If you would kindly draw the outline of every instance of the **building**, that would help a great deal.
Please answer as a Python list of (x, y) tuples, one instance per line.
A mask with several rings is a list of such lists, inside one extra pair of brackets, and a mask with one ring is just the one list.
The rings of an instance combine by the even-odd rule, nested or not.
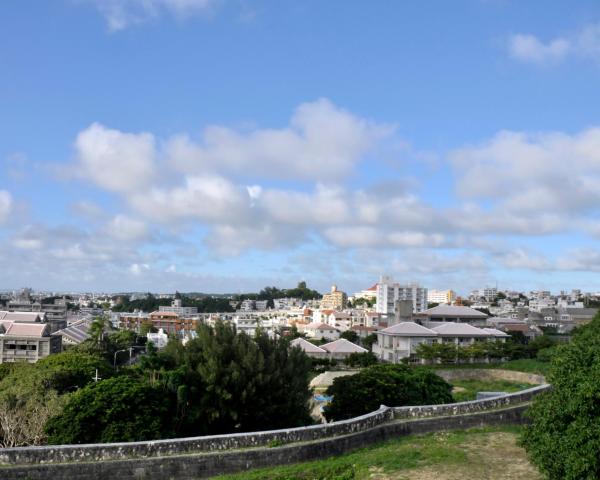
[(125, 314), (121, 314), (119, 320), (119, 328), (131, 330), (139, 332), (142, 324), (148, 324), (158, 330), (162, 329), (168, 334), (173, 334), (180, 338), (190, 335), (194, 335), (198, 326), (202, 320), (198, 317), (181, 317), (177, 314), (173, 312), (161, 312), (160, 310), (147, 314), (141, 313)]
[(427, 299), (428, 303), (447, 304), (449, 305), (453, 303), (456, 298), (456, 293), (452, 290), (429, 290), (427, 294)]
[(0, 320), (0, 363), (26, 362), (33, 363), (52, 354), (61, 352), (62, 347), (61, 336), (51, 334), (50, 329), (50, 325), (46, 323), (20, 323), (8, 320)]
[(34, 302), (24, 298), (9, 301), (7, 305), (7, 310), (11, 312), (36, 312), (45, 313), (45, 320), (50, 326), (51, 334), (67, 326), (67, 308), (66, 301), (59, 299), (54, 301), (54, 303), (46, 303), (42, 304), (38, 302)]
[(331, 292), (323, 295), (321, 302), (321, 309), (342, 310), (347, 307), (347, 297), (346, 293), (338, 290), (336, 285), (331, 286)]
[(427, 326), (429, 322), (444, 322), (467, 323), (479, 326), (485, 326), (488, 315), (472, 308), (463, 306), (439, 305), (414, 316), (415, 319)]
[(167, 346), (168, 342), (168, 336), (161, 327), (157, 332), (149, 332), (146, 334), (148, 343), (152, 343), (157, 349), (161, 349)]
[(318, 323), (314, 322), (307, 325), (301, 326), (302, 330), (306, 335), (307, 337), (320, 340), (323, 339), (331, 340), (338, 339), (341, 333), (336, 328), (324, 323)]
[(62, 337), (62, 345), (76, 345), (81, 343), (89, 338), (89, 323), (85, 320), (80, 320), (73, 323), (67, 327), (56, 332), (55, 331), (55, 335)]
[(168, 312), (175, 313), (180, 316), (188, 316), (197, 315), (198, 311), (197, 307), (182, 307), (182, 299), (173, 299), (171, 306), (159, 306), (159, 312)]
[(404, 300), (410, 300), (412, 303), (413, 313), (424, 312), (427, 308), (427, 289), (416, 284), (402, 285), (398, 283), (393, 283), (390, 277), (382, 277), (376, 288), (376, 303), (375, 308), (376, 312), (390, 316), (396, 314), (397, 302)]
[(384, 361), (392, 363), (399, 363), (405, 358), (415, 362), (420, 362), (417, 353), (417, 347), (423, 343), (429, 344), (438, 343), (451, 343), (464, 347), (479, 341), (504, 341), (510, 336), (505, 333), (495, 329), (481, 329), (468, 324), (460, 323), (450, 323), (442, 322), (431, 328), (428, 328), (413, 322), (403, 322), (377, 332), (377, 343), (373, 345), (373, 353)]
[(498, 294), (498, 289), (495, 287), (487, 287), (475, 290), (471, 293), (471, 299), (474, 300), (484, 299), (485, 301), (492, 302), (495, 300)]

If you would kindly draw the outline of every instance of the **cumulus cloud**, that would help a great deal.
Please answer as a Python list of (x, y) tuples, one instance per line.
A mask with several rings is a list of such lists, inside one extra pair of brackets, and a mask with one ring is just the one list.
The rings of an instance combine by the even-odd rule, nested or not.
[(183, 18), (193, 15), (210, 13), (222, 0), (87, 0), (94, 5), (106, 20), (109, 31), (116, 32), (131, 26), (141, 24), (158, 17), (165, 13), (169, 13), (179, 18)]
[(12, 196), (8, 191), (4, 190), (0, 190), (0, 223), (3, 223), (8, 217), (12, 210), (13, 205), (13, 201)]
[(145, 239), (148, 234), (148, 228), (145, 222), (132, 218), (122, 214), (118, 214), (108, 224), (106, 229), (108, 234), (115, 239), (122, 241), (137, 241)]
[(228, 127), (212, 126), (205, 128), (198, 142), (186, 135), (179, 135), (170, 139), (167, 146), (167, 154), (172, 164), (181, 171), (193, 174), (209, 171), (245, 172), (250, 175), (292, 179), (340, 179), (346, 177), (367, 152), (381, 139), (393, 132), (393, 127), (370, 122), (337, 107), (326, 99), (302, 104), (295, 110), (288, 127), (277, 129), (256, 129), (246, 133), (241, 133)]
[(215, 175), (187, 177), (183, 186), (168, 189), (155, 187), (146, 192), (133, 193), (130, 197), (132, 206), (147, 217), (156, 221), (168, 222), (193, 219), (211, 223), (218, 223), (244, 219), (249, 220), (251, 196), (246, 188), (237, 185), (223, 177)]
[(149, 186), (155, 175), (156, 159), (155, 140), (153, 135), (148, 133), (124, 133), (114, 129), (110, 129), (98, 123), (94, 123), (78, 134), (75, 145), (78, 174), (88, 179), (103, 188), (111, 191), (124, 193)]
[(520, 233), (552, 233), (574, 225), (575, 218), (598, 210), (600, 202), (600, 128), (591, 128), (576, 134), (570, 135), (556, 132), (532, 134), (517, 132), (501, 132), (490, 140), (480, 145), (466, 147), (452, 153), (451, 160), (458, 176), (456, 190), (460, 197), (490, 201), (497, 208), (484, 212), (478, 204), (470, 205), (469, 215), (462, 218), (481, 218), (477, 223), (489, 231), (503, 229)]
[(568, 54), (571, 46), (569, 41), (563, 38), (559, 38), (552, 40), (548, 43), (544, 43), (535, 36), (530, 34), (514, 34), (509, 39), (509, 51), (511, 56), (519, 61), (540, 64), (561, 60)]
[(522, 62), (540, 65), (560, 62), (570, 56), (600, 61), (600, 24), (592, 24), (584, 27), (579, 31), (563, 37), (558, 37), (545, 42), (532, 34), (515, 34), (508, 37), (508, 50), (511, 57)]

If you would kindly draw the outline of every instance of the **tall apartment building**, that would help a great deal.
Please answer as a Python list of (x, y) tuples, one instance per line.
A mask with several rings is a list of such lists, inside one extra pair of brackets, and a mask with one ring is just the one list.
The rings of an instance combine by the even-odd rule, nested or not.
[(321, 302), (321, 309), (341, 310), (345, 308), (347, 303), (347, 297), (346, 293), (338, 290), (336, 285), (331, 286), (331, 292), (323, 295)]
[(427, 299), (428, 303), (448, 304), (450, 305), (456, 298), (456, 293), (452, 290), (428, 290)]
[(391, 315), (396, 313), (396, 308), (397, 302), (404, 300), (409, 300), (412, 302), (413, 312), (418, 313), (427, 310), (428, 293), (427, 288), (422, 287), (417, 284), (413, 284), (403, 285), (398, 283), (394, 283), (390, 277), (382, 277), (377, 285), (376, 307), (376, 312), (385, 315)]

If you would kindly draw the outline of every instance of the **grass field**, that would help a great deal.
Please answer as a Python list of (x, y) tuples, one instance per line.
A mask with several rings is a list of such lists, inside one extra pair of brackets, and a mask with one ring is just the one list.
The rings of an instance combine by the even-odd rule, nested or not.
[(217, 477), (222, 480), (347, 480), (351, 479), (438, 480), (542, 480), (537, 470), (528, 462), (524, 450), (517, 445), (519, 431), (518, 427), (496, 427), (490, 428), (438, 433), (419, 436), (408, 436), (360, 450), (346, 455), (323, 460), (287, 466), (256, 470), (240, 474)]
[(503, 380), (477, 380), (457, 379), (450, 382), (455, 388), (452, 393), (455, 402), (460, 402), (470, 400), (475, 400), (477, 392), (485, 391), (504, 392), (510, 393), (536, 386), (534, 384), (524, 383), (519, 383)]
[(531, 373), (543, 375), (547, 375), (551, 363), (541, 361), (534, 359), (520, 359), (499, 363), (467, 364), (450, 365), (446, 364), (430, 365), (429, 366), (436, 369), (501, 369)]

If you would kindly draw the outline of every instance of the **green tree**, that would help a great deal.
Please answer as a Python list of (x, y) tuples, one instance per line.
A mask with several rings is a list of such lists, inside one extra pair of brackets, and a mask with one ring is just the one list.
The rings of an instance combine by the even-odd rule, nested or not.
[(351, 330), (345, 330), (340, 336), (340, 338), (343, 338), (353, 343), (357, 342), (359, 338), (357, 333), (355, 331)]
[(121, 376), (102, 381), (79, 390), (71, 396), (62, 413), (50, 419), (46, 425), (49, 444), (71, 444), (101, 442), (132, 441), (151, 440), (172, 436), (171, 422), (172, 408), (170, 396), (166, 395), (162, 388), (138, 379)]
[(536, 398), (528, 411), (528, 416), (531, 422), (525, 429), (521, 440), (531, 459), (549, 480), (590, 480), (600, 478), (600, 387), (600, 315), (597, 315), (591, 323), (577, 331), (569, 344), (558, 346), (551, 362), (550, 372), (546, 379), (552, 384), (552, 389)]
[(346, 358), (344, 362), (349, 366), (354, 367), (360, 367), (362, 368), (377, 364), (378, 360), (376, 356), (371, 352), (359, 353), (356, 352), (351, 354)]
[(406, 365), (385, 365), (381, 364), (365, 368), (355, 375), (336, 378), (333, 383), (327, 390), (327, 394), (333, 396), (332, 402), (324, 408), (324, 414), (327, 420), (338, 420), (350, 418), (368, 413), (377, 409), (382, 405), (393, 406), (432, 404), (452, 402), (451, 386), (431, 370), (420, 367), (410, 367)]

